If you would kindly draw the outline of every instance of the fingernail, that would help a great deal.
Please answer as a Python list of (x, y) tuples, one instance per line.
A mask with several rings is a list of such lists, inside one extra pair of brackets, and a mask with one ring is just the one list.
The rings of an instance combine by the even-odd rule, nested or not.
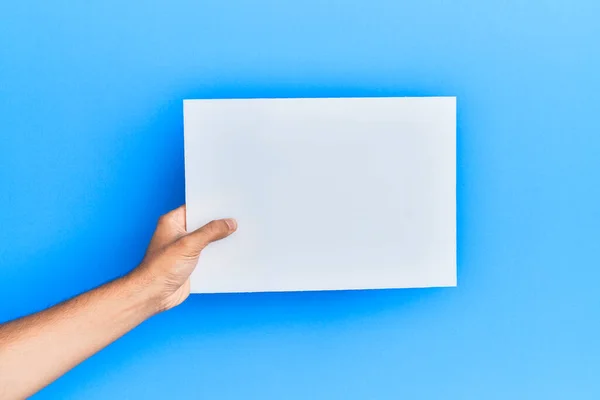
[(236, 229), (237, 225), (237, 223), (235, 219), (234, 219), (228, 218), (230, 219), (225, 219), (225, 221), (230, 231), (232, 231)]

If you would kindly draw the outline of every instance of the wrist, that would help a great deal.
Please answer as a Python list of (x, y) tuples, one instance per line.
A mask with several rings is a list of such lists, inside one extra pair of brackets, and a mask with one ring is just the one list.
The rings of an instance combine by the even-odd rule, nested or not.
[(155, 277), (154, 277), (149, 274), (145, 274), (136, 269), (118, 280), (123, 289), (137, 305), (142, 313), (147, 314), (148, 318), (163, 311), (161, 289)]

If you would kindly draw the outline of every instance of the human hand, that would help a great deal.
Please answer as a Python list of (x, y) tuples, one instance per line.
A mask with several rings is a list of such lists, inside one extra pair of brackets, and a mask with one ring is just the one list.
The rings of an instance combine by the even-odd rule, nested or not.
[(229, 236), (237, 229), (237, 222), (233, 219), (214, 220), (193, 232), (186, 232), (185, 221), (186, 206), (184, 205), (160, 217), (157, 226), (142, 263), (129, 274), (128, 278), (135, 285), (148, 291), (151, 299), (156, 305), (157, 313), (174, 307), (182, 303), (190, 295), (190, 276), (195, 268), (202, 250), (211, 243)]

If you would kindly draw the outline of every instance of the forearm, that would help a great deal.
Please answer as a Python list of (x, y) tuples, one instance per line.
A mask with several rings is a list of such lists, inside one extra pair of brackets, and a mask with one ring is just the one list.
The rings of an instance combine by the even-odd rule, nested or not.
[(109, 283), (42, 312), (10, 322), (0, 326), (0, 399), (21, 399), (31, 395), (53, 381), (76, 365), (117, 339), (156, 313), (176, 306), (186, 299), (190, 292), (190, 275), (196, 266), (200, 253), (208, 244), (226, 237), (236, 230), (238, 224), (231, 219), (213, 221), (199, 229), (189, 233), (185, 231), (185, 205), (161, 217), (145, 257), (141, 264), (127, 276)]
[(129, 276), (114, 281), (44, 311), (0, 326), (0, 399), (25, 398), (48, 384), (87, 358), (126, 333), (157, 312), (157, 306), (150, 290)]

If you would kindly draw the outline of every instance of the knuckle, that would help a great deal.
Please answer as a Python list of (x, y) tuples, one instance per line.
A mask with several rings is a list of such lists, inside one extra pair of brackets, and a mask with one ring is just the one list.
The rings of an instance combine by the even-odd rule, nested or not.
[(178, 215), (175, 210), (164, 214), (160, 216), (158, 220), (158, 224), (164, 226), (177, 226), (181, 224), (182, 223), (177, 221), (179, 221)]
[(222, 220), (212, 220), (212, 221), (208, 223), (206, 227), (207, 229), (207, 233), (211, 234), (215, 234), (223, 232), (228, 230), (226, 223)]
[(189, 236), (184, 236), (179, 239), (178, 241), (183, 248), (187, 248), (188, 249), (194, 246), (194, 241), (192, 237), (188, 235)]
[(207, 235), (211, 235), (217, 232), (218, 230), (218, 222), (215, 220), (213, 220), (206, 224), (204, 231)]
[(169, 213), (161, 215), (158, 219), (158, 225), (163, 225), (167, 223), (169, 219)]
[(188, 235), (181, 238), (177, 241), (177, 251), (180, 256), (187, 258), (194, 258), (198, 256), (205, 246), (203, 244), (193, 237)]
[(212, 220), (208, 225), (210, 229), (210, 230), (214, 231), (218, 231), (219, 229), (219, 221), (217, 220)]

